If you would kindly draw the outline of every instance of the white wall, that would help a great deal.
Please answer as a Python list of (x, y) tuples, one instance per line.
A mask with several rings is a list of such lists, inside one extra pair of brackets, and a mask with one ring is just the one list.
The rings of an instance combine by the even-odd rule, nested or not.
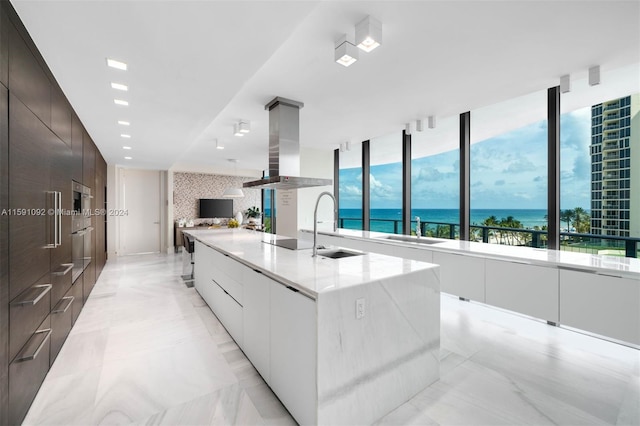
[[(119, 167), (114, 165), (109, 164), (107, 167), (107, 209), (119, 209), (118, 194), (119, 196), (118, 183)], [(119, 231), (119, 224), (114, 215), (107, 215), (107, 254), (109, 258), (115, 258), (117, 255), (117, 248), (119, 243), (118, 239)]]
[[(333, 169), (334, 153), (330, 150), (320, 150), (308, 148), (301, 148), (301, 176), (306, 177), (311, 177), (333, 179)], [(320, 193), (326, 191), (333, 194), (333, 185), (328, 186), (308, 188), (298, 190), (297, 203), (297, 225), (298, 229), (313, 229), (313, 214), (316, 201)], [(318, 220), (330, 222), (333, 218), (333, 210), (334, 206), (329, 198), (325, 196), (320, 202), (318, 210)], [(318, 225), (318, 229), (332, 229), (332, 223), (324, 223)], [(279, 221), (276, 227), (280, 227)]]

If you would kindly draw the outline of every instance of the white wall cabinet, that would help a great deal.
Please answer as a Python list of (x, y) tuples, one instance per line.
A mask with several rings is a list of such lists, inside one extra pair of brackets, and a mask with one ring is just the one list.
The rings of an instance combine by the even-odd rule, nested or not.
[(440, 273), (441, 291), (468, 299), (481, 302), (485, 302), (485, 259), (455, 254), (433, 251), (433, 263), (441, 266)]
[(640, 345), (640, 281), (629, 278), (622, 278), (560, 269), (560, 323), (569, 326)]
[(317, 364), (317, 330), (316, 303), (307, 297), (281, 284), (273, 282), (271, 286), (271, 303), (270, 326), (271, 330), (270, 365), (270, 386), (298, 422), (302, 424), (317, 424), (317, 388), (316, 384)]
[(486, 264), (486, 299), (485, 303), (557, 323), (559, 322), (559, 295), (558, 269), (539, 266), (487, 259)]

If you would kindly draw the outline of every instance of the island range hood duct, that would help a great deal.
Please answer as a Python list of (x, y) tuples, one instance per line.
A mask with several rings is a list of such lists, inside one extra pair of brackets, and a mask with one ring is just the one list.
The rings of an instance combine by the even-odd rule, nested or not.
[(299, 177), (300, 171), (299, 115), (299, 111), (305, 104), (280, 97), (276, 97), (264, 107), (269, 111), (269, 177), (244, 183), (242, 187), (249, 188), (280, 189), (286, 190), (332, 185), (332, 179)]

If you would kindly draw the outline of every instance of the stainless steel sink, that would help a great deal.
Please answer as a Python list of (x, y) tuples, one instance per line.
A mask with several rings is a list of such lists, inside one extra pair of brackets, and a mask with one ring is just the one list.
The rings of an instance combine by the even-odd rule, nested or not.
[(333, 259), (337, 259), (356, 256), (360, 256), (366, 254), (363, 252), (348, 251), (341, 249), (331, 249), (327, 250), (318, 250), (318, 255), (324, 257)]
[(396, 241), (408, 242), (422, 244), (438, 244), (443, 241), (432, 240), (407, 236), (399, 235), (391, 235), (389, 236), (381, 237), (378, 239), (384, 239)]

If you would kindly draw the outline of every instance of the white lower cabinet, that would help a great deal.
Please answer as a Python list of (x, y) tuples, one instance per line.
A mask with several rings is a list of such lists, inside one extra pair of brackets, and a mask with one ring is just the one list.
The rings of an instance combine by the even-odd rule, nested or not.
[(559, 303), (558, 296), (559, 292), (558, 269), (512, 262), (486, 259), (486, 304), (496, 306), (556, 323), (559, 323)]
[(640, 345), (640, 281), (629, 278), (624, 278), (560, 269), (560, 324), (577, 328), (634, 344)]
[(317, 388), (316, 384), (317, 364), (317, 326), (316, 303), (307, 297), (281, 284), (273, 282), (271, 286), (271, 302), (270, 325), (271, 331), (270, 354), (270, 386), (299, 424), (317, 424)]
[(273, 281), (262, 274), (253, 270), (246, 268), (243, 281), (244, 292), (243, 311), (243, 327), (244, 331), (243, 342), (243, 351), (267, 383), (270, 383), (270, 291)]
[(485, 302), (485, 259), (474, 257), (433, 251), (433, 263), (440, 265), (440, 273), (441, 291), (468, 299), (481, 302)]

